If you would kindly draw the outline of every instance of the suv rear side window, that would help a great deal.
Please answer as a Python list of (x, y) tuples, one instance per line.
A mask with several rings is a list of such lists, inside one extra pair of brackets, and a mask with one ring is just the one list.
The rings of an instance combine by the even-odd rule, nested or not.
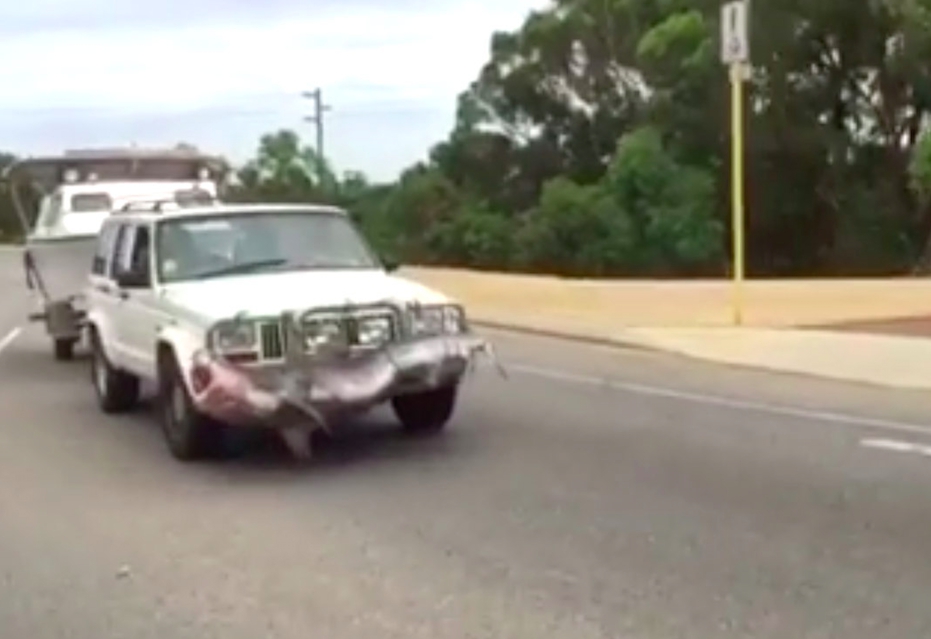
[(150, 269), (150, 251), (151, 247), (149, 230), (147, 226), (139, 225), (136, 229), (129, 265), (133, 272), (139, 273), (140, 272), (149, 273)]
[(110, 256), (110, 275), (115, 275), (119, 272), (121, 265), (128, 264), (128, 259), (129, 245), (132, 238), (132, 234), (133, 226), (127, 223), (119, 224), (113, 247), (113, 250)]

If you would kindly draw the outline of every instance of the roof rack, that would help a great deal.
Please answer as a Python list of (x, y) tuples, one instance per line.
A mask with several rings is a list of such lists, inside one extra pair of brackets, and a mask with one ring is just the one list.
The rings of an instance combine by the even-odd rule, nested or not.
[(186, 206), (175, 197), (162, 197), (164, 198), (142, 199), (138, 199), (127, 202), (118, 209), (117, 213), (123, 213), (143, 211), (154, 212), (159, 213), (164, 211), (166, 204), (174, 205), (180, 210), (187, 208), (192, 208), (198, 206), (205, 206), (216, 205), (221, 201), (215, 197), (195, 202), (193, 206)]
[(118, 212), (122, 213), (142, 211), (161, 212), (165, 204), (173, 203), (178, 204), (173, 198), (161, 198), (163, 199), (140, 200), (129, 201), (119, 208)]

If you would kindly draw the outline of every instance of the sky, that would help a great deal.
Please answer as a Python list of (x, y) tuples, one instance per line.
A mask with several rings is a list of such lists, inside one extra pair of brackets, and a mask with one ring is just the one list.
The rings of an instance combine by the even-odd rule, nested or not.
[(374, 180), (391, 180), (405, 167), (425, 157), (430, 146), (447, 135), (453, 123), (456, 97), (476, 76), (488, 57), (491, 33), (518, 28), (529, 11), (546, 4), (540, 0), (147, 0), (11, 0), (0, 3), (0, 149), (23, 155), (58, 153), (67, 148), (128, 145), (159, 146), (188, 142), (241, 163), (251, 156), (262, 133), (284, 128), (296, 129), (309, 144), (315, 141), (314, 125), (303, 120), (313, 105), (300, 94), (319, 87), (332, 110), (325, 115), (325, 152), (337, 170), (361, 170)]

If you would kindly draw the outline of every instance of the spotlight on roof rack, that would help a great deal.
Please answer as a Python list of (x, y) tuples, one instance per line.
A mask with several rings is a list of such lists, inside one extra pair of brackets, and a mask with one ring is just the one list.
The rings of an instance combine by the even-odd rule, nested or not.
[(73, 168), (68, 168), (64, 173), (63, 178), (66, 183), (76, 183), (79, 179), (79, 172)]
[(198, 174), (199, 180), (204, 181), (209, 180), (211, 176), (210, 171), (207, 167), (200, 167)]

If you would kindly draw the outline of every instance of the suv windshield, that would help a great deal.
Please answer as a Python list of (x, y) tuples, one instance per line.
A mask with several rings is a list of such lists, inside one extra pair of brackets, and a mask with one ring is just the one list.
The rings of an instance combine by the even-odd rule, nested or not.
[(248, 273), (310, 269), (370, 269), (381, 267), (367, 245), (345, 215), (316, 211), (284, 211), (184, 217), (169, 219), (159, 223), (157, 234), (157, 268), (159, 280), (166, 283)]

